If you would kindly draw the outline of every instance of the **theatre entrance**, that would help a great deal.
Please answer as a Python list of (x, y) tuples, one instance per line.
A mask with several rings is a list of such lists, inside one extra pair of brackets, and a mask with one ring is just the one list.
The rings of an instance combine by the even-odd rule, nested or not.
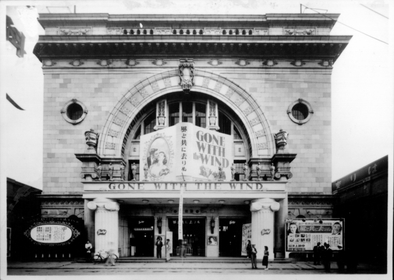
[(134, 218), (129, 220), (130, 237), (131, 255), (134, 256), (141, 256), (150, 257), (154, 256), (154, 217), (142, 217), (140, 218)]
[(244, 219), (219, 218), (219, 256), (228, 257), (240, 257), (242, 249), (242, 224), (245, 224)]
[[(185, 248), (185, 256), (205, 256), (205, 218), (192, 218), (184, 217), (183, 220), (183, 244)], [(173, 233), (173, 256), (181, 256), (181, 248), (178, 243), (178, 218), (169, 218), (169, 228)]]

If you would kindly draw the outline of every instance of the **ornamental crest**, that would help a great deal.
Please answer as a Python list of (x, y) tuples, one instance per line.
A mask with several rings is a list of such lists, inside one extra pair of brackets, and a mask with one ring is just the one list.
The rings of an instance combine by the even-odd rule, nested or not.
[(194, 67), (193, 60), (183, 59), (185, 60), (180, 60), (179, 71), (180, 82), (179, 84), (182, 88), (185, 93), (189, 93), (191, 88), (194, 84)]

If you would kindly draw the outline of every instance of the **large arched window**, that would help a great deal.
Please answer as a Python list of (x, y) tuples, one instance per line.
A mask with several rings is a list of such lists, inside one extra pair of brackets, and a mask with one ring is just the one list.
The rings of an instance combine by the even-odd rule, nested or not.
[[(249, 159), (250, 143), (246, 130), (239, 118), (226, 104), (207, 95), (200, 93), (191, 93), (186, 95), (183, 93), (172, 93), (148, 104), (139, 115), (139, 119), (132, 122), (133, 128), (126, 146), (127, 163), (130, 167), (134, 162), (137, 166), (136, 180), (139, 180), (139, 163), (140, 151), (139, 151), (141, 135), (145, 135), (153, 132), (158, 129), (172, 126), (180, 122), (188, 122), (200, 127), (214, 129), (219, 132), (234, 136), (234, 153), (235, 179), (243, 179), (243, 164)], [(129, 180), (134, 179), (131, 171), (129, 169), (128, 176)]]

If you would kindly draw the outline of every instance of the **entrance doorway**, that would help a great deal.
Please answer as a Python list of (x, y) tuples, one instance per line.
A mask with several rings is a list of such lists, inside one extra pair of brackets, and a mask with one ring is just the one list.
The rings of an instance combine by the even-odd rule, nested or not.
[(242, 249), (242, 225), (245, 221), (243, 219), (221, 218), (219, 220), (219, 256), (234, 257), (240, 257)]
[(134, 218), (129, 221), (130, 236), (131, 256), (141, 256), (150, 257), (154, 256), (154, 217), (142, 217), (140, 218)]
[[(185, 248), (185, 256), (205, 256), (205, 218), (183, 218), (183, 244)], [(169, 228), (173, 233), (173, 256), (181, 256), (181, 247), (178, 243), (179, 238), (178, 235), (178, 218), (169, 218)]]

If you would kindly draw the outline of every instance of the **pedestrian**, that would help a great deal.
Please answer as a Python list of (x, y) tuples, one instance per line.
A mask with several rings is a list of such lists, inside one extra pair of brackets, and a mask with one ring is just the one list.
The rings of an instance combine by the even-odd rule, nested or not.
[(328, 272), (330, 272), (331, 262), (332, 255), (332, 251), (329, 244), (325, 242), (324, 244), (324, 248), (322, 256), (322, 259), (325, 271)]
[(252, 244), (251, 247), (251, 251), (250, 255), (252, 267), (252, 269), (257, 269), (257, 259), (256, 261), (257, 255), (257, 249), (255, 248), (255, 244)]
[(268, 260), (269, 254), (268, 247), (266, 246), (264, 246), (264, 253), (262, 261), (262, 265), (265, 266), (265, 270), (268, 270)]
[(338, 245), (337, 262), (338, 270), (341, 272), (343, 272), (345, 267), (345, 253), (341, 244)]
[(114, 249), (111, 248), (108, 252), (108, 255), (105, 265), (106, 266), (110, 264), (111, 266), (115, 266), (115, 259), (116, 257)]
[(347, 247), (346, 254), (346, 262), (347, 272), (350, 273), (357, 273), (358, 258), (359, 254), (358, 253), (355, 249), (354, 245), (350, 247)]
[(91, 255), (93, 246), (92, 245), (88, 239), (85, 245), (85, 257), (87, 262), (90, 262), (91, 260)]
[(162, 239), (160, 236), (158, 237), (157, 238), (155, 246), (156, 244), (156, 252), (157, 258), (162, 258), (162, 250), (163, 244)]
[(321, 257), (320, 255), (321, 251), (320, 244), (322, 243), (318, 242), (317, 243), (313, 248), (314, 256), (314, 265), (320, 265), (320, 261)]
[(186, 258), (187, 248), (187, 242), (188, 241), (184, 240), (183, 239), (181, 249), (182, 253), (183, 254), (181, 254), (183, 258)]
[(171, 249), (170, 239), (167, 239), (166, 242), (165, 246), (166, 250), (166, 262), (170, 261), (170, 247)]
[(251, 258), (251, 253), (252, 249), (251, 240), (248, 240), (247, 247), (246, 245), (247, 258)]

